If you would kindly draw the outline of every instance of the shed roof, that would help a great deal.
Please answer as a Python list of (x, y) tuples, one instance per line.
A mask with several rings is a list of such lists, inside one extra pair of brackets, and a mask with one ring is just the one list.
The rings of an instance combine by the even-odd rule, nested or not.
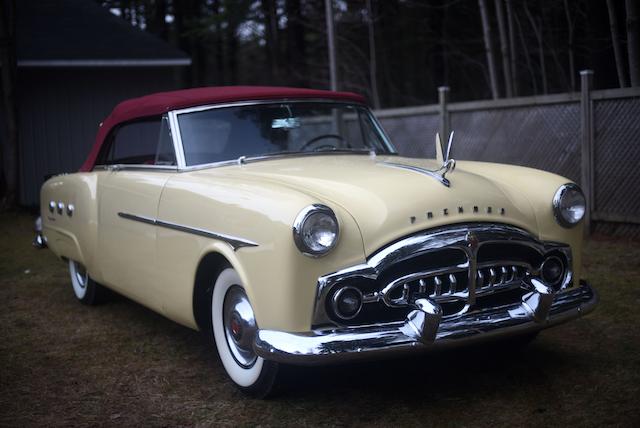
[(64, 67), (83, 66), (88, 67), (121, 66), (187, 66), (192, 62), (186, 54), (157, 37), (134, 27), (93, 1), (87, 0), (19, 0), (16, 5), (16, 52), (19, 67)]
[(106, 138), (114, 127), (121, 123), (140, 118), (160, 115), (168, 111), (202, 105), (219, 104), (240, 101), (298, 99), (324, 99), (365, 103), (365, 99), (360, 95), (353, 93), (299, 88), (277, 87), (244, 86), (228, 86), (224, 87), (205, 87), (158, 93), (125, 101), (117, 105), (112, 112), (101, 125), (97, 135), (95, 144), (87, 159), (79, 171), (89, 171), (93, 169), (98, 155)]

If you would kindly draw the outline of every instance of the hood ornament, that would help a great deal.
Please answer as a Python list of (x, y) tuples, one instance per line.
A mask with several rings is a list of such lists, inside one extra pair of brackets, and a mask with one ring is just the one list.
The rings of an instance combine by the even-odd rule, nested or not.
[(389, 162), (382, 162), (383, 165), (413, 171), (433, 178), (445, 186), (450, 188), (450, 181), (446, 178), (446, 174), (453, 171), (456, 165), (456, 161), (450, 158), (451, 149), (454, 133), (453, 130), (450, 134), (445, 155), (443, 155), (443, 150), (441, 140), (438, 132), (436, 135), (436, 159), (441, 165), (437, 170), (431, 170), (415, 166)]
[(454, 170), (456, 165), (456, 161), (450, 157), (451, 155), (451, 149), (454, 135), (454, 131), (451, 131), (447, 144), (446, 150), (444, 154), (442, 144), (439, 133), (436, 133), (436, 160), (442, 165), (436, 172), (440, 174), (443, 179), (445, 179), (445, 175), (449, 172)]

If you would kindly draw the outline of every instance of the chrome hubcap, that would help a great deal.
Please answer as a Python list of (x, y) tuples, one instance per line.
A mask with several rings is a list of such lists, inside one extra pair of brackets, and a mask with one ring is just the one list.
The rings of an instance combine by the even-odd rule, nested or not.
[(248, 368), (252, 366), (256, 362), (257, 357), (253, 350), (253, 343), (257, 329), (254, 313), (245, 292), (241, 286), (233, 285), (226, 293), (223, 310), (225, 335), (227, 343), (236, 362), (243, 367)]

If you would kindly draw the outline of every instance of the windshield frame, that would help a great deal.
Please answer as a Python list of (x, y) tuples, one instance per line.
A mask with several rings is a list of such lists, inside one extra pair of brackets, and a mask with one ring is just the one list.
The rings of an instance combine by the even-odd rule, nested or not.
[(370, 155), (373, 150), (345, 150), (297, 152), (280, 152), (255, 156), (242, 156), (238, 158), (194, 165), (186, 165), (184, 150), (178, 117), (183, 114), (223, 108), (288, 103), (322, 103), (352, 106), (362, 109), (367, 115), (376, 132), (380, 135), (383, 144), (388, 151), (385, 155), (398, 155), (397, 151), (372, 112), (368, 106), (362, 103), (328, 99), (305, 98), (300, 99), (275, 99), (233, 102), (220, 104), (203, 105), (175, 110), (168, 112), (170, 127), (176, 153), (176, 157), (179, 171), (186, 171), (237, 164), (290, 157), (339, 155)]

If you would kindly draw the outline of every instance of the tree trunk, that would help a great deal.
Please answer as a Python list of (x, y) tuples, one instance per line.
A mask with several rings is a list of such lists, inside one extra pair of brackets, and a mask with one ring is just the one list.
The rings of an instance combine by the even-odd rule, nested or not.
[(564, 7), (568, 28), (568, 52), (569, 68), (571, 91), (576, 91), (576, 75), (575, 64), (574, 41), (574, 24), (571, 15), (568, 0), (564, 0)]
[(513, 89), (513, 95), (516, 96), (518, 95), (518, 90), (517, 69), (516, 65), (515, 32), (515, 28), (513, 20), (513, 14), (511, 0), (505, 0), (506, 4), (508, 27), (509, 37), (510, 57), (511, 65), (510, 69), (511, 73), (511, 85)]
[(524, 4), (524, 8), (533, 30), (538, 43), (538, 50), (541, 73), (543, 94), (547, 94), (548, 90), (545, 57), (543, 41), (543, 37), (542, 33), (543, 27), (541, 20), (540, 19), (537, 23), (530, 11), (527, 3), (525, 0)]
[(607, 0), (607, 5), (609, 17), (610, 28), (612, 45), (613, 45), (614, 55), (619, 84), (620, 88), (629, 86), (626, 81), (624, 62), (618, 34), (618, 26), (615, 8), (614, 0)]
[(376, 109), (380, 109), (380, 101), (378, 92), (377, 77), (377, 70), (376, 51), (374, 27), (373, 13), (372, 9), (371, 0), (366, 0), (367, 14), (367, 20), (369, 44), (369, 71), (373, 106)]
[(491, 32), (487, 10), (486, 1), (484, 0), (478, 0), (481, 16), (483, 31), (485, 50), (487, 58), (491, 90), (493, 99), (499, 98), (498, 86), (497, 81), (495, 61), (495, 55), (492, 47), (491, 38)]
[(500, 40), (502, 59), (506, 97), (511, 98), (513, 94), (510, 66), (509, 51), (509, 43), (507, 38), (507, 34), (503, 9), (502, 0), (494, 0)]
[(530, 76), (534, 94), (537, 94), (538, 90), (535, 74), (533, 66), (531, 62), (528, 44), (525, 40), (523, 29), (519, 18), (517, 14), (514, 14), (516, 24), (518, 28), (518, 33), (521, 45), (523, 50), (528, 72)]
[(168, 40), (168, 34), (166, 21), (167, 7), (166, 0), (156, 0), (153, 8), (148, 4), (145, 5), (145, 17), (147, 24), (148, 30), (152, 33), (157, 35), (164, 40)]
[(299, 86), (307, 86), (309, 79), (306, 60), (307, 54), (305, 35), (305, 30), (303, 24), (303, 17), (302, 13), (301, 0), (286, 0), (285, 9), (287, 18), (286, 37), (286, 62), (288, 69), (289, 79), (293, 79), (294, 83)]
[(640, 28), (638, 12), (638, 0), (626, 0), (627, 28), (627, 43), (629, 66), (631, 85), (635, 87), (640, 85)]
[(6, 189), (1, 205), (1, 209), (10, 209), (16, 207), (19, 181), (18, 128), (16, 85), (15, 31), (15, 4), (13, 0), (0, 0), (0, 69), (2, 84), (2, 94), (7, 132), (6, 141), (1, 158), (3, 162), (4, 178)]
[(279, 50), (277, 13), (275, 0), (262, 0), (262, 10), (264, 15), (265, 35), (269, 71), (271, 79), (270, 78), (271, 83), (279, 83), (280, 79), (280, 71)]

